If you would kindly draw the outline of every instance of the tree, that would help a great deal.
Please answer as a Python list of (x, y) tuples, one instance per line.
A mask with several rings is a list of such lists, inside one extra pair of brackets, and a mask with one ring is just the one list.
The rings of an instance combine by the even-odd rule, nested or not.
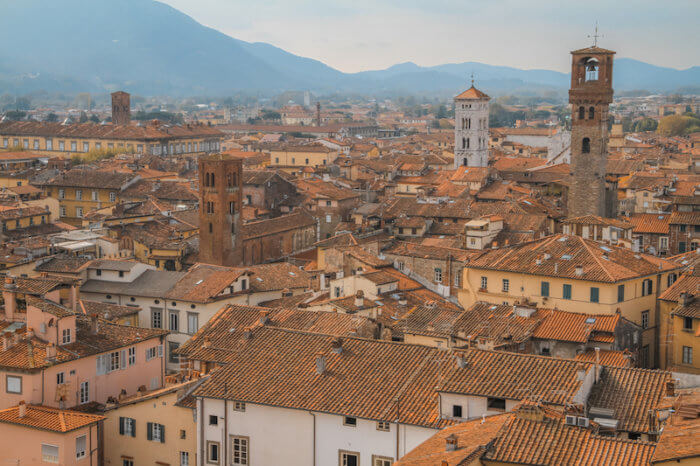
[(100, 123), (100, 120), (98, 116), (94, 114), (91, 114), (89, 118), (90, 121), (94, 123)]
[(88, 117), (86, 113), (87, 112), (81, 111), (79, 118), (79, 123), (85, 123), (88, 121)]
[(45, 119), (46, 122), (57, 122), (58, 120), (58, 116), (54, 113), (52, 112), (47, 115)]
[(19, 110), (29, 110), (31, 107), (31, 103), (29, 98), (27, 97), (17, 97), (16, 102), (16, 109)]
[(689, 134), (693, 132), (700, 131), (700, 119), (688, 116), (680, 115), (671, 115), (664, 117), (658, 122), (657, 133), (666, 136), (677, 136)]
[(447, 110), (445, 106), (446, 105), (440, 105), (437, 112), (436, 117), (439, 119), (447, 118), (448, 114), (447, 115)]
[(6, 118), (13, 121), (18, 121), (23, 119), (26, 117), (27, 113), (23, 111), (17, 110), (11, 110), (7, 112), (6, 111), (5, 116)]
[(633, 123), (632, 128), (632, 132), (638, 132), (655, 131), (658, 126), (658, 122), (651, 118), (644, 118)]

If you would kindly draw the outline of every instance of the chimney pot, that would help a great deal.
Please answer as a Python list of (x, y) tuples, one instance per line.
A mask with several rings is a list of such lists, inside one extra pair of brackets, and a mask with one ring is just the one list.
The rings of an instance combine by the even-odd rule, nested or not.
[(342, 345), (343, 343), (341, 338), (335, 338), (331, 343), (332, 351), (337, 354), (338, 354), (342, 353), (342, 349), (343, 349)]
[(261, 325), (266, 325), (270, 321), (269, 317), (269, 313), (271, 313), (267, 310), (264, 310), (260, 312), (260, 320), (259, 320)]
[(20, 418), (24, 418), (26, 415), (26, 404), (24, 400), (23, 400), (19, 402), (18, 409), (18, 417)]
[(458, 440), (456, 435), (453, 434), (445, 438), (446, 444), (446, 451), (455, 451), (457, 448)]
[(209, 337), (207, 336), (205, 336), (203, 340), (202, 348), (209, 348), (211, 345), (211, 341)]
[(318, 375), (323, 374), (326, 370), (326, 362), (324, 354), (321, 352), (317, 352), (316, 355), (315, 364), (316, 362), (316, 371)]
[(666, 396), (670, 397), (675, 396), (675, 385), (676, 383), (674, 379), (672, 379), (667, 381), (666, 386)]
[(98, 334), (99, 328), (99, 326), (98, 315), (94, 313), (90, 315), (90, 322), (91, 326), (90, 331), (91, 329), (91, 334), (95, 335)]

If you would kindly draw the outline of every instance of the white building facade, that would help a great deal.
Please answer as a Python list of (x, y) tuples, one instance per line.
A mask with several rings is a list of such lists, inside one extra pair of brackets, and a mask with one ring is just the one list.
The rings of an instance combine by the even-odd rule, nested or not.
[(454, 98), (455, 112), (455, 132), (454, 167), (464, 166), (483, 167), (488, 166), (489, 124), (489, 103), (490, 97), (477, 89), (473, 86)]

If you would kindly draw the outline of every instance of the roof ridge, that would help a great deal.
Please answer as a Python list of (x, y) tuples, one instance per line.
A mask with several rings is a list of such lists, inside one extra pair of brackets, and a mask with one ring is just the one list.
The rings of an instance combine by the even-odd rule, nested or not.
[(604, 265), (600, 259), (596, 256), (585, 240), (581, 237), (575, 236), (580, 240), (583, 245), (599, 266), (600, 266), (611, 281), (615, 282), (617, 281), (608, 270)]

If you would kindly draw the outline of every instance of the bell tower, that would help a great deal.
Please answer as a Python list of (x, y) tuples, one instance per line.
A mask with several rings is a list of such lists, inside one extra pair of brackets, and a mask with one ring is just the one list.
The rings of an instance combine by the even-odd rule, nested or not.
[(611, 217), (615, 215), (616, 200), (613, 196), (615, 190), (606, 188), (607, 143), (608, 137), (608, 108), (613, 99), (613, 91), (612, 84), (614, 52), (594, 46), (572, 51), (571, 87), (569, 91), (569, 101), (572, 107), (571, 158), (571, 183), (568, 202), (568, 217), (576, 217), (588, 215)]
[(112, 102), (112, 121), (113, 125), (121, 126), (125, 126), (129, 125), (130, 119), (130, 94), (122, 91), (118, 91), (111, 94)]
[(242, 160), (238, 158), (228, 157), (222, 154), (212, 154), (199, 156), (199, 195), (200, 199), (199, 214), (199, 262), (224, 266), (235, 266), (240, 265), (242, 252), (241, 243), (241, 220), (240, 212), (242, 205)]
[(486, 167), (488, 163), (489, 119), (489, 96), (475, 88), (473, 78), (471, 87), (454, 98), (455, 122), (454, 168), (461, 166)]

